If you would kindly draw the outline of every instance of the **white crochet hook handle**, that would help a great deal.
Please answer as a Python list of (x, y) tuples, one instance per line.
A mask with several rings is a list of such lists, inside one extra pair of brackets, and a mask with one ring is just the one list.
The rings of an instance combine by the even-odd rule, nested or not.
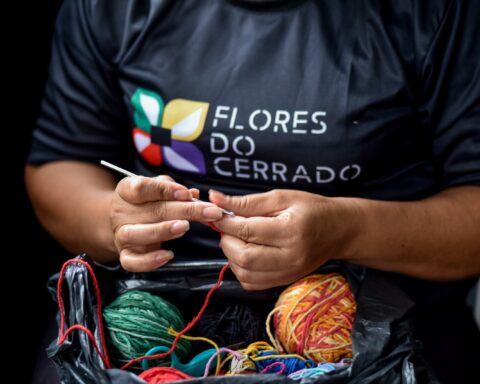
[[(101, 159), (100, 164), (106, 167), (116, 171), (126, 176), (137, 176), (137, 175), (129, 171), (115, 165)], [(234, 216), (234, 213), (230, 211), (223, 209), (222, 210), (223, 213), (230, 216)], [(204, 201), (195, 198), (191, 198), (193, 202), (202, 202)]]

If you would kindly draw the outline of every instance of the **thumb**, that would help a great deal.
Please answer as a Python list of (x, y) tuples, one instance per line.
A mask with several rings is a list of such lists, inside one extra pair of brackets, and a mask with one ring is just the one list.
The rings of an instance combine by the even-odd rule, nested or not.
[(267, 216), (279, 209), (278, 203), (277, 199), (273, 192), (260, 193), (241, 196), (229, 196), (215, 190), (209, 190), (209, 200), (213, 203), (220, 207), (233, 212), (237, 215), (245, 217), (263, 216)]

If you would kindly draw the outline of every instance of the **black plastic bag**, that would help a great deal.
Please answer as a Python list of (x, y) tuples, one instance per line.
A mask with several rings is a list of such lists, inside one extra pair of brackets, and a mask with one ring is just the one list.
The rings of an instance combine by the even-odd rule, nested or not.
[[(339, 271), (348, 279), (357, 300), (357, 312), (352, 333), (354, 357), (351, 366), (316, 378), (305, 378), (300, 383), (327, 384), (345, 383), (354, 384), (385, 383), (394, 384), (437, 383), (422, 357), (420, 344), (413, 339), (413, 329), (407, 315), (414, 303), (386, 275), (379, 272), (341, 264), (332, 264), (322, 268), (321, 272)], [(177, 304), (201, 301), (205, 294), (217, 280), (219, 270), (226, 260), (211, 260), (207, 262), (193, 261), (175, 262), (149, 273), (129, 273), (117, 268), (111, 268), (91, 263), (99, 282), (102, 293), (102, 301), (106, 302), (120, 294), (133, 289), (158, 293)], [(55, 339), (46, 352), (53, 360), (62, 383), (78, 383), (82, 384), (105, 383), (125, 384), (146, 383), (134, 374), (117, 369), (106, 369), (88, 337), (82, 332), (73, 332), (61, 346)], [(96, 340), (100, 343), (99, 325), (96, 302), (91, 279), (85, 266), (80, 264), (71, 264), (66, 271), (62, 288), (66, 319), (66, 327), (76, 324), (82, 324), (93, 332)], [(213, 294), (226, 300), (236, 298), (274, 302), (282, 289), (275, 289), (259, 292), (245, 292), (231, 273), (226, 275), (222, 287)], [(266, 383), (291, 384), (299, 382), (276, 374), (199, 378), (182, 382), (193, 384), (247, 384)], [(49, 289), (56, 300), (59, 274), (49, 280)], [(89, 260), (84, 256), (79, 256), (80, 260)]]

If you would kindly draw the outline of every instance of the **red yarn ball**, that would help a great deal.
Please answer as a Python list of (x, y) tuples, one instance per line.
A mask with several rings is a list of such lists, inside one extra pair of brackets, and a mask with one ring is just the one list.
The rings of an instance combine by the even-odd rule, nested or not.
[(147, 383), (152, 384), (168, 383), (174, 381), (186, 379), (191, 379), (194, 378), (174, 368), (168, 367), (155, 367), (145, 371), (138, 376), (147, 382)]

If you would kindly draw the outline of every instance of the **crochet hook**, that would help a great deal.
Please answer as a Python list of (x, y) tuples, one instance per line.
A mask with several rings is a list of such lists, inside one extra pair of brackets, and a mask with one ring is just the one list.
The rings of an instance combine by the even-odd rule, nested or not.
[[(100, 164), (106, 167), (116, 171), (126, 176), (137, 176), (137, 175), (129, 171), (115, 165), (101, 159)], [(223, 209), (222, 210), (223, 213), (230, 216), (234, 216), (234, 213), (230, 211)], [(193, 198), (192, 198), (193, 203), (194, 202), (205, 202), (199, 199)]]

